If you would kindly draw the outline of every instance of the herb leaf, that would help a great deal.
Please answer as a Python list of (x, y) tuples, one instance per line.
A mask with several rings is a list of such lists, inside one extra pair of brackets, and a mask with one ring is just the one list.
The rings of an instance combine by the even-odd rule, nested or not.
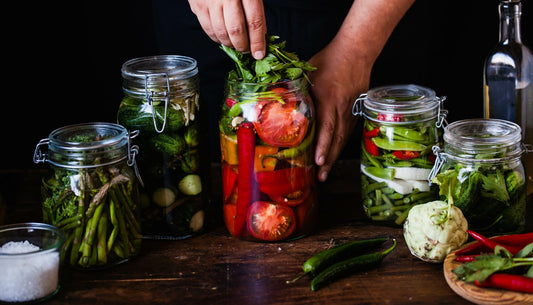
[(221, 49), (235, 62), (236, 69), (229, 72), (228, 79), (233, 80), (239, 79), (245, 82), (272, 83), (277, 82), (283, 79), (288, 79), (293, 80), (303, 76), (309, 81), (304, 71), (313, 71), (317, 69), (307, 62), (299, 59), (296, 54), (284, 50), (285, 46), (285, 41), (278, 43), (273, 43), (280, 37), (271, 35), (267, 35), (267, 54), (262, 60), (256, 60), (249, 54), (244, 54), (234, 49), (221, 45)]

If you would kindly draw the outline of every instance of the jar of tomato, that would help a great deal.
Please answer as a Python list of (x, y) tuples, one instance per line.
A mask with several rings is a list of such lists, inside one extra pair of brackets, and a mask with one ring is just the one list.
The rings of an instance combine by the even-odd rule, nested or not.
[(520, 126), (512, 122), (496, 119), (468, 119), (450, 123), (444, 130), (444, 145), (442, 150), (440, 146), (434, 146), (434, 152), (437, 157), (431, 178), (438, 186), (450, 189), (442, 194), (457, 207), (461, 209), (468, 222), (469, 228), (477, 232), (490, 236), (500, 234), (512, 234), (521, 232), (525, 229), (526, 213), (526, 181), (521, 157), (525, 152), (533, 152), (521, 143), (521, 130)]
[(272, 83), (246, 83), (228, 80), (226, 84), (225, 97), (219, 122), (222, 163), (223, 207), (226, 227), (232, 235), (246, 240), (261, 241), (275, 241), (293, 239), (309, 234), (315, 227), (317, 219), (316, 169), (313, 161), (315, 120), (313, 103), (308, 91), (308, 82), (304, 77), (299, 79)]
[(411, 84), (387, 86), (374, 88), (359, 97), (354, 104), (352, 111), (354, 115), (360, 115), (364, 117), (364, 122), (361, 149), (361, 175), (363, 208), (367, 216), (373, 221), (398, 226), (402, 225), (412, 206), (434, 200), (438, 198), (438, 188), (429, 184), (427, 180), (434, 162), (434, 156), (432, 152), (432, 146), (438, 144), (441, 139), (442, 131), (441, 127), (448, 112), (441, 107), (445, 97), (437, 97), (433, 89)]
[(46, 162), (50, 164), (50, 171), (42, 180), (42, 209), (44, 222), (58, 227), (65, 235), (66, 239), (61, 251), (61, 263), (79, 269), (98, 269), (115, 265), (124, 262), (137, 255), (140, 251), (142, 236), (139, 213), (139, 182), (136, 169), (136, 158), (139, 148), (131, 143), (137, 132), (130, 133), (122, 126), (112, 123), (97, 122), (65, 126), (52, 131), (48, 137), (39, 141), (34, 153), (34, 163)]
[(133, 141), (143, 149), (138, 159), (138, 164), (144, 186), (141, 190), (142, 223), (144, 238), (161, 239), (184, 239), (203, 232), (209, 196), (207, 190), (209, 164), (208, 151), (204, 148), (207, 143), (206, 118), (200, 111), (199, 78), (196, 60), (190, 57), (175, 55), (165, 55), (136, 58), (125, 62), (122, 67), (123, 87), (124, 96), (119, 106), (117, 116), (118, 122), (130, 130), (139, 130), (139, 135)]

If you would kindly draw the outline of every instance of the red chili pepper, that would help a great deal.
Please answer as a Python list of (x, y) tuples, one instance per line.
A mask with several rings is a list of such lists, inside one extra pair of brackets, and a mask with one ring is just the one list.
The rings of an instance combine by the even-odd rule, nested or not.
[(400, 114), (383, 113), (379, 113), (377, 117), (377, 119), (381, 121), (394, 122), (401, 122), (403, 116)]
[(235, 236), (240, 236), (244, 227), (248, 208), (252, 202), (253, 196), (254, 163), (255, 153), (255, 136), (253, 126), (253, 124), (249, 122), (244, 122), (239, 125), (237, 132), (238, 154), (238, 178), (237, 182), (238, 190), (237, 204), (235, 220)]
[[(528, 232), (530, 233), (517, 234), (497, 236), (490, 239), (496, 242), (506, 246), (516, 246), (522, 248), (531, 243), (533, 243), (533, 232)], [(491, 249), (486, 246), (482, 243), (477, 241), (464, 248), (459, 250), (454, 253), (456, 256), (461, 255), (478, 254), (482, 252), (489, 252)]]
[(499, 273), (493, 274), (482, 282), (475, 281), (475, 286), (486, 287), (497, 288), (528, 293), (533, 293), (533, 278), (525, 276), (519, 275)]
[(372, 155), (377, 156), (379, 156), (379, 149), (375, 143), (369, 138), (364, 138), (365, 147), (366, 151)]
[(401, 160), (409, 160), (417, 157), (420, 156), (420, 152), (416, 151), (412, 151), (396, 150), (398, 151), (393, 151), (393, 153), (392, 154), (397, 158)]
[(236, 166), (227, 164), (228, 163), (223, 162), (222, 165), (222, 175), (223, 197), (223, 202), (226, 203), (226, 202), (234, 191), (235, 189), (236, 184), (238, 176)]
[(230, 108), (237, 103), (234, 99), (228, 98), (227, 97), (225, 101), (227, 105)]
[(380, 129), (376, 127), (376, 128), (373, 129), (369, 131), (365, 128), (363, 130), (363, 137), (366, 138), (370, 138), (378, 136)]
[(461, 256), (457, 256), (455, 257), (455, 261), (464, 263), (465, 262), (470, 262), (475, 261), (478, 256), (479, 258), (479, 255), (463, 255)]
[(470, 230), (466, 230), (470, 235), (471, 236), (488, 247), (492, 250), (494, 250), (498, 245), (508, 250), (513, 256), (517, 254), (523, 247), (514, 246), (510, 245), (506, 245), (499, 243), (480, 234), (476, 232)]
[(310, 185), (313, 171), (309, 168), (305, 167), (293, 167), (273, 171), (261, 172), (256, 172), (256, 178), (260, 191), (267, 194), (272, 198), (283, 196), (299, 191), (304, 190), (304, 188)]

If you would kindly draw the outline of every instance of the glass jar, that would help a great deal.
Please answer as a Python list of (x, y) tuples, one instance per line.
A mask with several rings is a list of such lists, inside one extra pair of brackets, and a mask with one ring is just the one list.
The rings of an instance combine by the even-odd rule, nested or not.
[(221, 117), (219, 121), (220, 133), (224, 217), (227, 229), (232, 235), (246, 240), (259, 241), (275, 241), (293, 239), (309, 234), (316, 226), (318, 205), (317, 198), (316, 170), (313, 159), (314, 151), (314, 132), (316, 123), (313, 103), (308, 91), (308, 81), (304, 78), (294, 80), (272, 83), (245, 83), (237, 81), (226, 82), (225, 99), (222, 105)]
[(145, 238), (162, 239), (184, 239), (200, 233), (204, 230), (205, 211), (208, 203), (208, 184), (209, 157), (206, 149), (207, 135), (205, 124), (199, 112), (200, 105), (199, 92), (199, 80), (197, 64), (193, 58), (175, 55), (136, 58), (125, 62), (122, 67), (123, 87), (124, 96), (117, 111), (118, 122), (130, 130), (139, 130), (139, 135), (134, 140), (143, 150), (138, 159), (138, 166), (143, 178), (144, 186), (141, 191), (143, 233)]
[[(59, 228), (67, 236), (61, 252), (61, 263), (77, 268), (84, 269), (93, 269), (106, 267), (126, 261), (139, 253), (142, 239), (139, 217), (138, 184), (135, 168), (135, 158), (139, 147), (131, 145), (130, 140), (136, 133), (131, 134), (121, 125), (110, 123), (86, 123), (62, 127), (51, 132), (48, 137), (39, 141), (34, 152), (34, 163), (46, 162), (50, 163), (50, 173), (42, 181), (42, 201), (43, 221)], [(43, 151), (45, 145), (47, 150)]]
[[(434, 152), (437, 158), (431, 178), (440, 183), (452, 183), (455, 187), (451, 198), (455, 206), (461, 209), (469, 225), (469, 229), (490, 236), (497, 234), (510, 234), (522, 232), (525, 228), (526, 212), (526, 189), (524, 168), (521, 159), (526, 147), (521, 143), (521, 129), (519, 125), (508, 121), (496, 119), (469, 119), (455, 122), (448, 125), (444, 130), (444, 148), (435, 147)], [(438, 173), (437, 178), (432, 177)]]
[(427, 179), (434, 163), (434, 156), (432, 152), (432, 146), (438, 144), (441, 139), (442, 131), (441, 127), (448, 112), (441, 107), (445, 97), (437, 97), (432, 89), (410, 84), (387, 86), (374, 88), (359, 97), (354, 104), (352, 114), (364, 116), (364, 122), (361, 149), (361, 168), (362, 198), (363, 208), (368, 218), (375, 222), (397, 226), (402, 225), (412, 206), (434, 200), (438, 198), (438, 188), (429, 184)]

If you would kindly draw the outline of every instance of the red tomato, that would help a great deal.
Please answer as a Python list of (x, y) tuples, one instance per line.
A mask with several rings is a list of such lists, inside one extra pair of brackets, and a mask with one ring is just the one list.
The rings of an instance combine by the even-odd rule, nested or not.
[[(296, 109), (298, 103), (294, 94), (285, 94), (281, 93), (279, 97), (283, 98), (284, 103), (274, 99), (269, 99), (256, 103), (257, 119), (254, 123), (254, 126), (258, 135), (263, 141), (269, 145), (279, 147), (293, 147), (298, 145), (305, 137), (309, 123), (305, 115)], [(276, 88), (271, 91), (278, 93), (287, 91), (286, 89), (280, 88)]]
[(295, 215), (292, 209), (286, 205), (265, 201), (256, 201), (249, 207), (247, 215), (247, 224), (248, 230), (252, 236), (258, 239), (268, 241), (278, 241), (287, 238), (294, 232), (296, 225)]

